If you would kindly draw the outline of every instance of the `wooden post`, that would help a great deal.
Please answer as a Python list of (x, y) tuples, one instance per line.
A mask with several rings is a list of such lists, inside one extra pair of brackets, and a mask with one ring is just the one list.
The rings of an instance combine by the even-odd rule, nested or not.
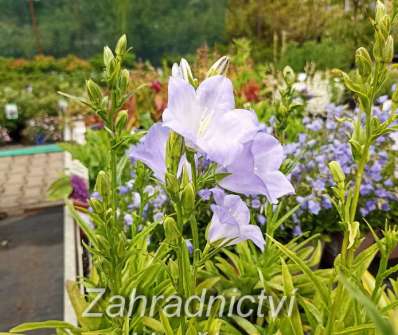
[(41, 54), (43, 53), (43, 49), (42, 49), (40, 33), (37, 25), (37, 21), (34, 8), (33, 0), (29, 0), (29, 9), (32, 21), (32, 30), (35, 37), (36, 43), (36, 48), (38, 53)]

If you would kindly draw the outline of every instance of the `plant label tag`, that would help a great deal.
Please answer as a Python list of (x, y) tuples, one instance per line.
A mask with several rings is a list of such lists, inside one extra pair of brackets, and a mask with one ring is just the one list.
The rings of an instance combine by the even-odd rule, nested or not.
[(18, 109), (17, 105), (13, 103), (10, 103), (5, 105), (5, 116), (7, 120), (14, 120), (18, 119)]

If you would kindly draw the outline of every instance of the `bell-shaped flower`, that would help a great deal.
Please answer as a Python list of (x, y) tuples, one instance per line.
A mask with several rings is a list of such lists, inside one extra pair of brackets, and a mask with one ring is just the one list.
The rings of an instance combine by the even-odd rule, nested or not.
[(255, 113), (247, 110), (235, 109), (232, 82), (225, 77), (219, 75), (208, 78), (200, 84), (197, 90), (186, 81), (177, 76), (172, 76), (169, 81), (168, 94), (168, 106), (163, 115), (163, 124), (170, 128), (185, 138), (186, 144), (207, 155), (212, 160), (223, 166), (230, 164), (243, 149), (243, 144), (253, 138), (257, 132), (259, 127), (257, 117)]
[(277, 139), (270, 135), (259, 132), (252, 141), (245, 144), (242, 153), (230, 164), (222, 171), (231, 173), (221, 180), (220, 184), (223, 188), (236, 193), (240, 193), (246, 195), (265, 195), (271, 203), (276, 203), (277, 199), (285, 195), (294, 193), (294, 188), (288, 179), (279, 169), (283, 161), (284, 155), (282, 146)]
[(209, 228), (207, 237), (210, 243), (222, 240), (226, 240), (230, 241), (228, 245), (236, 244), (243, 241), (250, 240), (263, 251), (265, 242), (261, 229), (258, 226), (250, 224), (250, 211), (246, 205), (238, 195), (226, 195), (219, 192), (215, 194), (215, 199), (216, 203), (211, 206), (213, 212), (213, 216)]
[[(142, 138), (140, 142), (132, 147), (129, 152), (128, 155), (131, 160), (137, 160), (141, 161), (152, 170), (154, 175), (159, 181), (164, 182), (167, 168), (166, 167), (166, 147), (170, 132), (169, 128), (165, 127), (160, 123), (156, 123), (149, 129), (147, 134)], [(185, 153), (181, 158), (179, 165), (177, 174), (179, 175), (182, 173), (184, 166), (187, 171), (189, 178), (192, 178), (191, 167), (186, 158)]]
[(166, 146), (170, 131), (171, 130), (158, 123), (151, 127), (146, 135), (141, 139), (140, 143), (132, 147), (129, 152), (129, 158), (142, 161), (146, 165), (153, 171), (155, 177), (161, 181), (164, 182), (166, 170), (165, 155), (166, 157)]

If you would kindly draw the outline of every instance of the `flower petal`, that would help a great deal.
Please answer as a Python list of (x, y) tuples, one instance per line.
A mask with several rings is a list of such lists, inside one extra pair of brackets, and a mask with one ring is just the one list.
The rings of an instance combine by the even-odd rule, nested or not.
[(271, 203), (276, 203), (278, 198), (288, 194), (294, 194), (295, 192), (294, 188), (286, 176), (282, 172), (278, 171), (264, 171), (264, 173), (259, 172), (257, 173), (264, 183), (266, 188), (267, 192), (266, 196)]
[(220, 114), (216, 114), (209, 122), (209, 124), (206, 130), (198, 139), (197, 143), (199, 148), (208, 155), (209, 158), (223, 166), (227, 166), (233, 162), (236, 156), (242, 152), (244, 143), (250, 141), (255, 135), (259, 128), (258, 121), (255, 113), (250, 111), (237, 109)]
[(166, 172), (165, 157), (166, 145), (168, 138), (170, 130), (158, 123), (151, 127), (146, 135), (141, 139), (140, 143), (132, 147), (129, 153), (129, 157), (141, 161), (149, 167), (154, 173), (155, 177), (161, 181), (164, 181), (165, 173)]
[(226, 195), (224, 199), (224, 206), (229, 209), (229, 212), (239, 224), (240, 226), (243, 225), (249, 224), (250, 220), (250, 211), (247, 206), (238, 195)]
[(168, 106), (162, 116), (165, 125), (189, 140), (194, 141), (196, 137), (197, 131), (200, 124), (201, 116), (201, 111), (198, 105), (194, 88), (188, 83), (182, 79), (177, 77), (170, 77), (168, 89)]
[(278, 170), (283, 162), (284, 156), (283, 148), (279, 141), (274, 137), (268, 134), (264, 133), (258, 133), (255, 138), (253, 142), (252, 149), (253, 156), (255, 157), (255, 169), (268, 170)]
[(209, 227), (208, 234), (208, 238), (209, 242), (214, 242), (221, 239), (233, 239), (239, 237), (239, 227), (237, 223), (233, 220), (232, 216), (227, 213), (223, 207), (215, 205), (211, 206), (213, 212), (213, 216)]
[(255, 225), (249, 224), (249, 225), (242, 227), (241, 228), (241, 236), (246, 240), (251, 240), (257, 247), (263, 251), (264, 251), (265, 240), (264, 239), (263, 234), (260, 228), (259, 227)]
[(197, 96), (200, 104), (202, 108), (207, 109), (207, 111), (228, 111), (234, 109), (235, 105), (234, 99), (232, 82), (224, 76), (217, 75), (209, 78), (203, 81), (199, 86), (197, 90)]
[(245, 144), (243, 150), (235, 160), (229, 165), (224, 169), (223, 169), (218, 172), (227, 172), (231, 174), (222, 179), (219, 183), (221, 187), (230, 191), (242, 194), (248, 195), (265, 194), (266, 190), (264, 185), (262, 181), (254, 172), (254, 158), (251, 149), (252, 143), (250, 142)]

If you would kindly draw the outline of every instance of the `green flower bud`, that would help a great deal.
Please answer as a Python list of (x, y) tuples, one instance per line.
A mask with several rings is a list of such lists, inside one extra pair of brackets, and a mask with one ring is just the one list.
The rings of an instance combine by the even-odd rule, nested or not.
[(370, 74), (372, 70), (372, 61), (370, 56), (368, 52), (365, 48), (361, 47), (362, 48), (357, 49), (355, 57), (356, 64), (358, 68), (359, 72), (362, 77), (367, 78)]
[(108, 46), (104, 47), (103, 58), (104, 64), (106, 68), (108, 68), (111, 62), (114, 58), (114, 56), (112, 51)]
[(179, 184), (178, 180), (176, 176), (166, 171), (165, 180), (166, 189), (170, 196), (174, 201), (178, 200), (179, 192)]
[(184, 211), (184, 213), (185, 217), (189, 217), (192, 213), (195, 207), (195, 202), (196, 198), (194, 188), (192, 184), (193, 183), (188, 183), (184, 188), (181, 195), (181, 199)]
[(212, 76), (221, 75), (225, 76), (227, 74), (230, 63), (230, 59), (228, 56), (224, 56), (219, 59), (212, 65), (207, 73), (206, 77), (208, 78)]
[(123, 95), (126, 91), (127, 91), (129, 83), (130, 78), (130, 74), (128, 70), (127, 69), (123, 69), (121, 73), (120, 80), (120, 89)]
[(383, 2), (379, 1), (377, 1), (376, 10), (376, 12), (375, 19), (378, 24), (387, 14), (386, 8)]
[(373, 48), (373, 55), (376, 60), (380, 62), (383, 61), (384, 51), (385, 43), (385, 39), (381, 32), (377, 31), (376, 30), (375, 37), (375, 42)]
[(116, 45), (115, 50), (116, 56), (117, 54), (120, 58), (121, 57), (126, 53), (127, 47), (127, 38), (125, 34), (119, 38), (119, 39)]
[(190, 168), (188, 163), (186, 162), (183, 166), (182, 168), (181, 181), (180, 186), (182, 190), (190, 181)]
[(390, 34), (391, 28), (391, 20), (390, 16), (386, 15), (387, 16), (384, 16), (378, 24), (378, 27), (385, 39)]
[(86, 86), (88, 95), (90, 100), (94, 105), (98, 105), (101, 103), (102, 99), (102, 93), (101, 88), (92, 80), (90, 79), (86, 81)]
[(334, 180), (337, 184), (344, 183), (345, 181), (345, 175), (338, 161), (333, 161), (329, 163), (329, 168), (332, 174)]
[(177, 241), (180, 235), (177, 225), (175, 221), (172, 217), (166, 217), (164, 221), (163, 226), (165, 234), (166, 240), (170, 242), (173, 241)]
[(393, 59), (394, 55), (394, 44), (393, 37), (390, 35), (389, 35), (385, 43), (385, 45), (383, 55), (383, 61), (387, 63), (391, 63)]
[(289, 85), (293, 85), (295, 82), (296, 78), (294, 70), (289, 66), (286, 66), (283, 70), (283, 77), (287, 84)]
[(177, 173), (181, 157), (183, 155), (184, 149), (184, 142), (183, 137), (174, 132), (170, 132), (166, 147), (166, 163), (167, 171), (173, 175), (176, 175)]
[(127, 110), (121, 110), (118, 114), (116, 118), (115, 125), (117, 133), (118, 132), (120, 132), (125, 129), (128, 119), (128, 114)]
[(109, 177), (105, 171), (100, 171), (97, 176), (95, 188), (104, 199), (109, 194), (111, 190)]

